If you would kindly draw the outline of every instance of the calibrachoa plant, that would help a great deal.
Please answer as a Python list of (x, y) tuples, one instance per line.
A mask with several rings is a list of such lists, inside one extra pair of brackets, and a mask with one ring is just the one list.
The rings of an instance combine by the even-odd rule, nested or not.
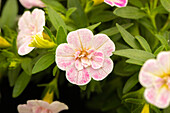
[(169, 113), (170, 109), (170, 8), (170, 0), (80, 0), (2, 0), (0, 3), (1, 14), (0, 21), (0, 103), (1, 108), (0, 112), (5, 113), (56, 113), (60, 112), (77, 113), (130, 113)]

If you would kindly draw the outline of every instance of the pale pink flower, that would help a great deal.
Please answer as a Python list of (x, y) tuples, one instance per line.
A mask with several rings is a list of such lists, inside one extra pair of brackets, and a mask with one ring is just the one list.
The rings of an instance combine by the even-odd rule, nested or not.
[(91, 77), (95, 80), (102, 80), (112, 71), (113, 67), (113, 63), (110, 57), (115, 50), (115, 46), (114, 44), (107, 35), (103, 34), (98, 34), (94, 36), (92, 32), (90, 30), (86, 29), (79, 29), (79, 30), (68, 33), (67, 40), (68, 43), (60, 44), (56, 50), (56, 62), (58, 67), (62, 70), (66, 71), (66, 76), (67, 80), (73, 84), (80, 85), (84, 85), (91, 81)]
[(60, 101), (55, 101), (50, 104), (47, 102), (40, 100), (29, 100), (28, 99), (27, 104), (18, 105), (18, 112), (21, 113), (58, 113), (63, 110), (67, 110), (68, 108), (68, 106), (63, 103), (59, 102)]
[(19, 28), (19, 31), (17, 39), (18, 53), (20, 55), (25, 55), (32, 51), (35, 48), (33, 47), (29, 47), (29, 45), (33, 40), (32, 36), (43, 32), (43, 26), (45, 26), (45, 14), (43, 10), (39, 9), (34, 9), (32, 13), (29, 11), (24, 12), (24, 13), (19, 20), (18, 24)]
[(155, 59), (151, 59), (145, 62), (145, 63), (141, 69), (140, 73), (139, 74), (139, 80), (143, 87), (144, 86), (146, 88), (144, 94), (145, 99), (150, 103), (160, 108), (165, 108), (169, 106), (170, 100), (170, 52), (163, 52), (159, 53), (156, 60)]
[(127, 5), (128, 1), (129, 0), (104, 0), (104, 2), (112, 6), (123, 7), (125, 7)]
[(38, 7), (42, 8), (45, 7), (44, 3), (40, 0), (19, 0), (20, 2), (25, 8), (29, 9), (33, 7)]

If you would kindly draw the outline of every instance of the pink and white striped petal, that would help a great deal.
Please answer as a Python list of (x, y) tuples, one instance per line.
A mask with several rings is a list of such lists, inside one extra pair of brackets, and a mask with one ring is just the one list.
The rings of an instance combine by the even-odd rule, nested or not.
[(17, 108), (19, 113), (32, 113), (32, 111), (31, 107), (30, 107), (25, 104), (21, 105), (20, 104)]
[(75, 60), (74, 55), (75, 52), (72, 47), (71, 48), (68, 44), (64, 43), (66, 44), (60, 44), (56, 50), (56, 63), (58, 67), (62, 70), (66, 70), (69, 66), (74, 65)]
[(18, 47), (18, 54), (21, 55), (25, 55), (31, 52), (34, 48), (35, 47), (29, 47), (30, 42), (31, 44), (32, 39), (30, 38), (26, 38), (28, 39), (24, 39), (25, 41), (23, 44)]
[(45, 26), (45, 12), (42, 10), (38, 9), (34, 9), (32, 13), (32, 19), (34, 24), (36, 28), (35, 31), (36, 29), (36, 33), (41, 32), (44, 30), (43, 26)]
[(71, 66), (70, 68), (66, 70), (66, 77), (69, 82), (73, 84), (80, 85), (84, 85), (90, 82), (91, 78), (87, 70), (88, 69), (85, 69), (78, 71), (75, 66)]
[(113, 54), (111, 53), (115, 51), (115, 46), (112, 40), (110, 40), (110, 39), (107, 35), (103, 34), (98, 34), (94, 36), (93, 43), (93, 47), (97, 50), (103, 52), (105, 57), (109, 57)]
[(98, 69), (102, 67), (103, 66), (104, 58), (104, 54), (102, 52), (96, 51), (92, 54), (95, 56), (92, 56), (91, 62), (93, 70), (94, 69)]
[(79, 71), (83, 69), (83, 65), (81, 64), (81, 60), (79, 59), (78, 58), (75, 62), (75, 66), (77, 69)]
[(129, 0), (104, 0), (104, 2), (112, 6), (123, 7), (125, 7), (127, 5), (128, 1)]
[(30, 9), (33, 7), (38, 6), (36, 7), (41, 7), (41, 8), (45, 7), (44, 3), (40, 0), (19, 0), (20, 2), (25, 8)]
[(164, 70), (165, 73), (170, 73), (170, 52), (162, 52), (158, 54), (157, 59), (157, 60), (161, 66)]
[(144, 91), (144, 96), (147, 101), (152, 104), (160, 108), (165, 108), (169, 106), (170, 100), (170, 94), (169, 96), (170, 92), (166, 87), (163, 87), (159, 89), (159, 90), (153, 87), (149, 87), (151, 88), (146, 88), (145, 93)]
[(85, 29), (80, 29), (76, 31), (73, 31), (68, 34), (67, 39), (68, 44), (72, 45), (76, 50), (79, 50), (88, 49), (92, 46), (91, 45), (93, 34), (90, 30), (83, 28)]
[(112, 72), (113, 68), (113, 61), (109, 58), (105, 58), (104, 61), (103, 66), (101, 68), (97, 69), (93, 69), (92, 67), (88, 68), (88, 71), (93, 79), (99, 81), (99, 80), (103, 80), (105, 78)]

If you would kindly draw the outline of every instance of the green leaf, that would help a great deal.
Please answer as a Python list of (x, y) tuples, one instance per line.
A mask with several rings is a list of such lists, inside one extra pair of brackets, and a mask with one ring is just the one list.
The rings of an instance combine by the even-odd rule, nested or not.
[(57, 39), (57, 43), (58, 45), (62, 43), (66, 43), (66, 35), (62, 26), (60, 26), (57, 32), (57, 37), (56, 35)]
[(139, 19), (147, 15), (142, 11), (139, 9), (135, 7), (129, 6), (124, 7), (115, 9), (113, 13), (118, 16), (123, 17), (121, 18), (135, 19)]
[(164, 37), (161, 35), (155, 34), (157, 35), (155, 35), (158, 40), (163, 44), (161, 45), (165, 45), (164, 46), (167, 51), (169, 47), (168, 42), (165, 37)]
[(22, 72), (16, 81), (13, 91), (12, 97), (15, 98), (19, 96), (24, 90), (28, 84), (31, 78), (31, 76), (30, 76), (24, 72)]
[(161, 46), (155, 50), (154, 55), (157, 56), (157, 54), (164, 50), (165, 47), (163, 45)]
[(87, 29), (91, 30), (92, 31), (93, 30), (101, 24), (101, 22), (100, 22), (96, 24), (94, 24), (92, 25), (87, 27)]
[(123, 56), (124, 57), (137, 60), (145, 62), (147, 60), (153, 58), (155, 58), (155, 54), (154, 56), (152, 53), (141, 50), (133, 49), (126, 49), (122, 50), (119, 50), (114, 52), (115, 55)]
[(144, 6), (143, 5), (141, 1), (139, 0), (129, 0), (128, 2), (131, 4), (140, 8)]
[(67, 29), (66, 31), (67, 27), (66, 29), (66, 24), (65, 24), (63, 19), (61, 17), (56, 11), (49, 7), (47, 7), (47, 11), (48, 11), (49, 18), (56, 30), (58, 30), (61, 25), (64, 29), (65, 34), (67, 34)]
[(59, 71), (57, 66), (56, 65), (53, 69), (53, 76), (56, 76), (57, 71)]
[(52, 41), (56, 43), (56, 41), (55, 37), (51, 32), (46, 26), (42, 26), (44, 27), (44, 29), (48, 35), (51, 39), (52, 40), (54, 40)]
[(137, 39), (140, 44), (144, 49), (144, 50), (148, 52), (152, 52), (150, 47), (147, 41), (141, 36), (136, 36), (135, 38)]
[(116, 17), (113, 13), (112, 11), (98, 11), (100, 12), (96, 12), (91, 15), (90, 14), (89, 21), (92, 23), (105, 22), (111, 21), (112, 20), (116, 18)]
[(143, 61), (133, 59), (130, 59), (126, 60), (126, 63), (138, 65), (142, 66), (144, 63)]
[(145, 100), (141, 99), (132, 98), (128, 98), (124, 100), (125, 102), (135, 104), (144, 104)]
[(79, 28), (86, 27), (88, 24), (87, 18), (81, 5), (79, 0), (69, 0), (67, 1), (68, 3), (67, 2), (68, 8), (72, 8), (73, 7), (78, 9), (71, 14), (71, 18), (73, 19), (75, 23)]
[(166, 108), (163, 110), (163, 113), (169, 113), (170, 109), (170, 106)]
[(9, 84), (12, 88), (13, 87), (15, 83), (20, 72), (21, 68), (19, 65), (17, 68), (13, 69), (9, 69), (8, 72), (8, 76)]
[(72, 7), (71, 9), (70, 7), (66, 13), (66, 17), (69, 18), (73, 12), (74, 12), (78, 9), (76, 7)]
[(140, 49), (140, 46), (136, 39), (128, 32), (121, 26), (118, 24), (116, 24), (117, 27), (122, 36), (122, 37), (126, 43), (130, 46), (135, 49)]
[(161, 2), (161, 3), (165, 9), (169, 12), (170, 12), (170, 0), (160, 0)]
[(18, 12), (18, 5), (17, 0), (8, 0), (4, 6), (0, 20), (0, 28), (4, 27), (4, 25), (6, 25), (10, 27), (13, 27), (15, 23), (17, 14)]
[(61, 12), (65, 14), (66, 12), (66, 10), (64, 6), (59, 2), (55, 0), (42, 0), (43, 3), (44, 1), (44, 5), (45, 3), (47, 7), (48, 6), (52, 8), (56, 11), (57, 11)]
[[(119, 33), (119, 31), (117, 27), (111, 27), (111, 28), (101, 31), (101, 33), (103, 33), (109, 36), (111, 36)], [(129, 24), (125, 24), (121, 25), (124, 29), (127, 29), (134, 25), (133, 23), (127, 23)]]
[(126, 83), (125, 84), (124, 88), (123, 89), (123, 93), (127, 93), (129, 91), (138, 83), (138, 74), (136, 74), (134, 75), (128, 79)]
[(55, 55), (51, 53), (47, 53), (49, 54), (46, 54), (39, 59), (35, 64), (32, 71), (32, 74), (34, 74), (44, 70), (50, 66), (50, 65), (54, 63), (55, 59)]
[(25, 73), (31, 76), (32, 74), (32, 59), (30, 58), (23, 58), (21, 64), (22, 69), (26, 72)]

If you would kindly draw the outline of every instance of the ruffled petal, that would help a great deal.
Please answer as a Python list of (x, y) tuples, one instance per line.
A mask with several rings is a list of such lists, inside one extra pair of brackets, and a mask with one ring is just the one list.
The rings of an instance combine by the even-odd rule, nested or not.
[(153, 88), (155, 87), (149, 87), (151, 88), (147, 88), (144, 93), (144, 96), (147, 101), (152, 104), (160, 108), (165, 108), (169, 106), (170, 98), (170, 94), (169, 96), (170, 92), (166, 87), (163, 87), (159, 89)]
[(80, 59), (77, 59), (75, 62), (75, 67), (78, 69), (76, 70), (80, 70), (79, 71), (83, 69), (83, 65), (81, 63)]
[(69, 66), (74, 64), (75, 63), (74, 54), (75, 52), (72, 47), (71, 48), (68, 44), (64, 43), (66, 44), (61, 44), (57, 47), (56, 52), (56, 62), (58, 67), (62, 70), (66, 70), (67, 66), (68, 68)]
[(116, 51), (115, 50), (115, 46), (112, 40), (110, 40), (110, 39), (107, 35), (103, 34), (97, 34), (99, 35), (95, 35), (93, 41), (93, 46), (95, 49), (104, 53), (104, 56), (108, 57), (112, 55), (112, 52)]
[(101, 52), (97, 51), (95, 52), (94, 52), (91, 60), (92, 68), (94, 69), (98, 69), (102, 67), (103, 66), (104, 58), (104, 54)]
[(112, 72), (113, 68), (113, 61), (109, 58), (105, 58), (104, 61), (103, 66), (99, 69), (88, 68), (88, 71), (93, 79), (96, 80), (102, 80), (106, 77)]
[(164, 70), (165, 73), (170, 73), (170, 52), (162, 52), (158, 54), (157, 59), (157, 60)]
[(32, 106), (39, 106), (44, 108), (48, 108), (49, 104), (49, 103), (42, 100), (28, 100), (27, 103), (27, 105), (34, 107)]
[(25, 8), (30, 9), (35, 6), (43, 8), (44, 7), (45, 7), (43, 2), (40, 0), (19, 0), (20, 2)]
[(49, 109), (50, 111), (51, 109), (52, 113), (59, 113), (61, 111), (69, 109), (67, 108), (69, 107), (65, 104), (58, 101), (54, 101), (54, 102), (50, 104)]
[[(45, 12), (43, 10), (39, 9), (34, 9), (32, 13), (32, 19), (36, 28), (36, 33), (41, 32), (42, 32), (44, 28), (42, 27), (45, 26)], [(35, 1), (36, 1), (37, 0), (35, 0)]]
[(21, 105), (17, 105), (19, 106), (17, 108), (19, 113), (32, 113), (32, 111), (30, 107), (25, 104)]
[(79, 50), (88, 49), (92, 46), (91, 45), (93, 34), (90, 30), (86, 29), (78, 29), (80, 30), (70, 32), (67, 37), (67, 40), (68, 44), (72, 45), (75, 49)]
[(125, 7), (127, 5), (128, 1), (129, 0), (104, 0), (104, 2), (112, 6), (123, 7)]
[(76, 66), (71, 66), (70, 68), (66, 70), (66, 77), (69, 82), (73, 84), (80, 85), (84, 85), (90, 82), (91, 78), (87, 70), (88, 69), (84, 69), (79, 71), (74, 67)]
[[(21, 55), (25, 55), (31, 52), (34, 48), (35, 47), (29, 47), (30, 42), (31, 44), (32, 38), (27, 38), (23, 39), (20, 43), (19, 41), (18, 51), (18, 54)], [(21, 43), (22, 41), (23, 43)], [(26, 42), (24, 42), (24, 41), (25, 41)]]

